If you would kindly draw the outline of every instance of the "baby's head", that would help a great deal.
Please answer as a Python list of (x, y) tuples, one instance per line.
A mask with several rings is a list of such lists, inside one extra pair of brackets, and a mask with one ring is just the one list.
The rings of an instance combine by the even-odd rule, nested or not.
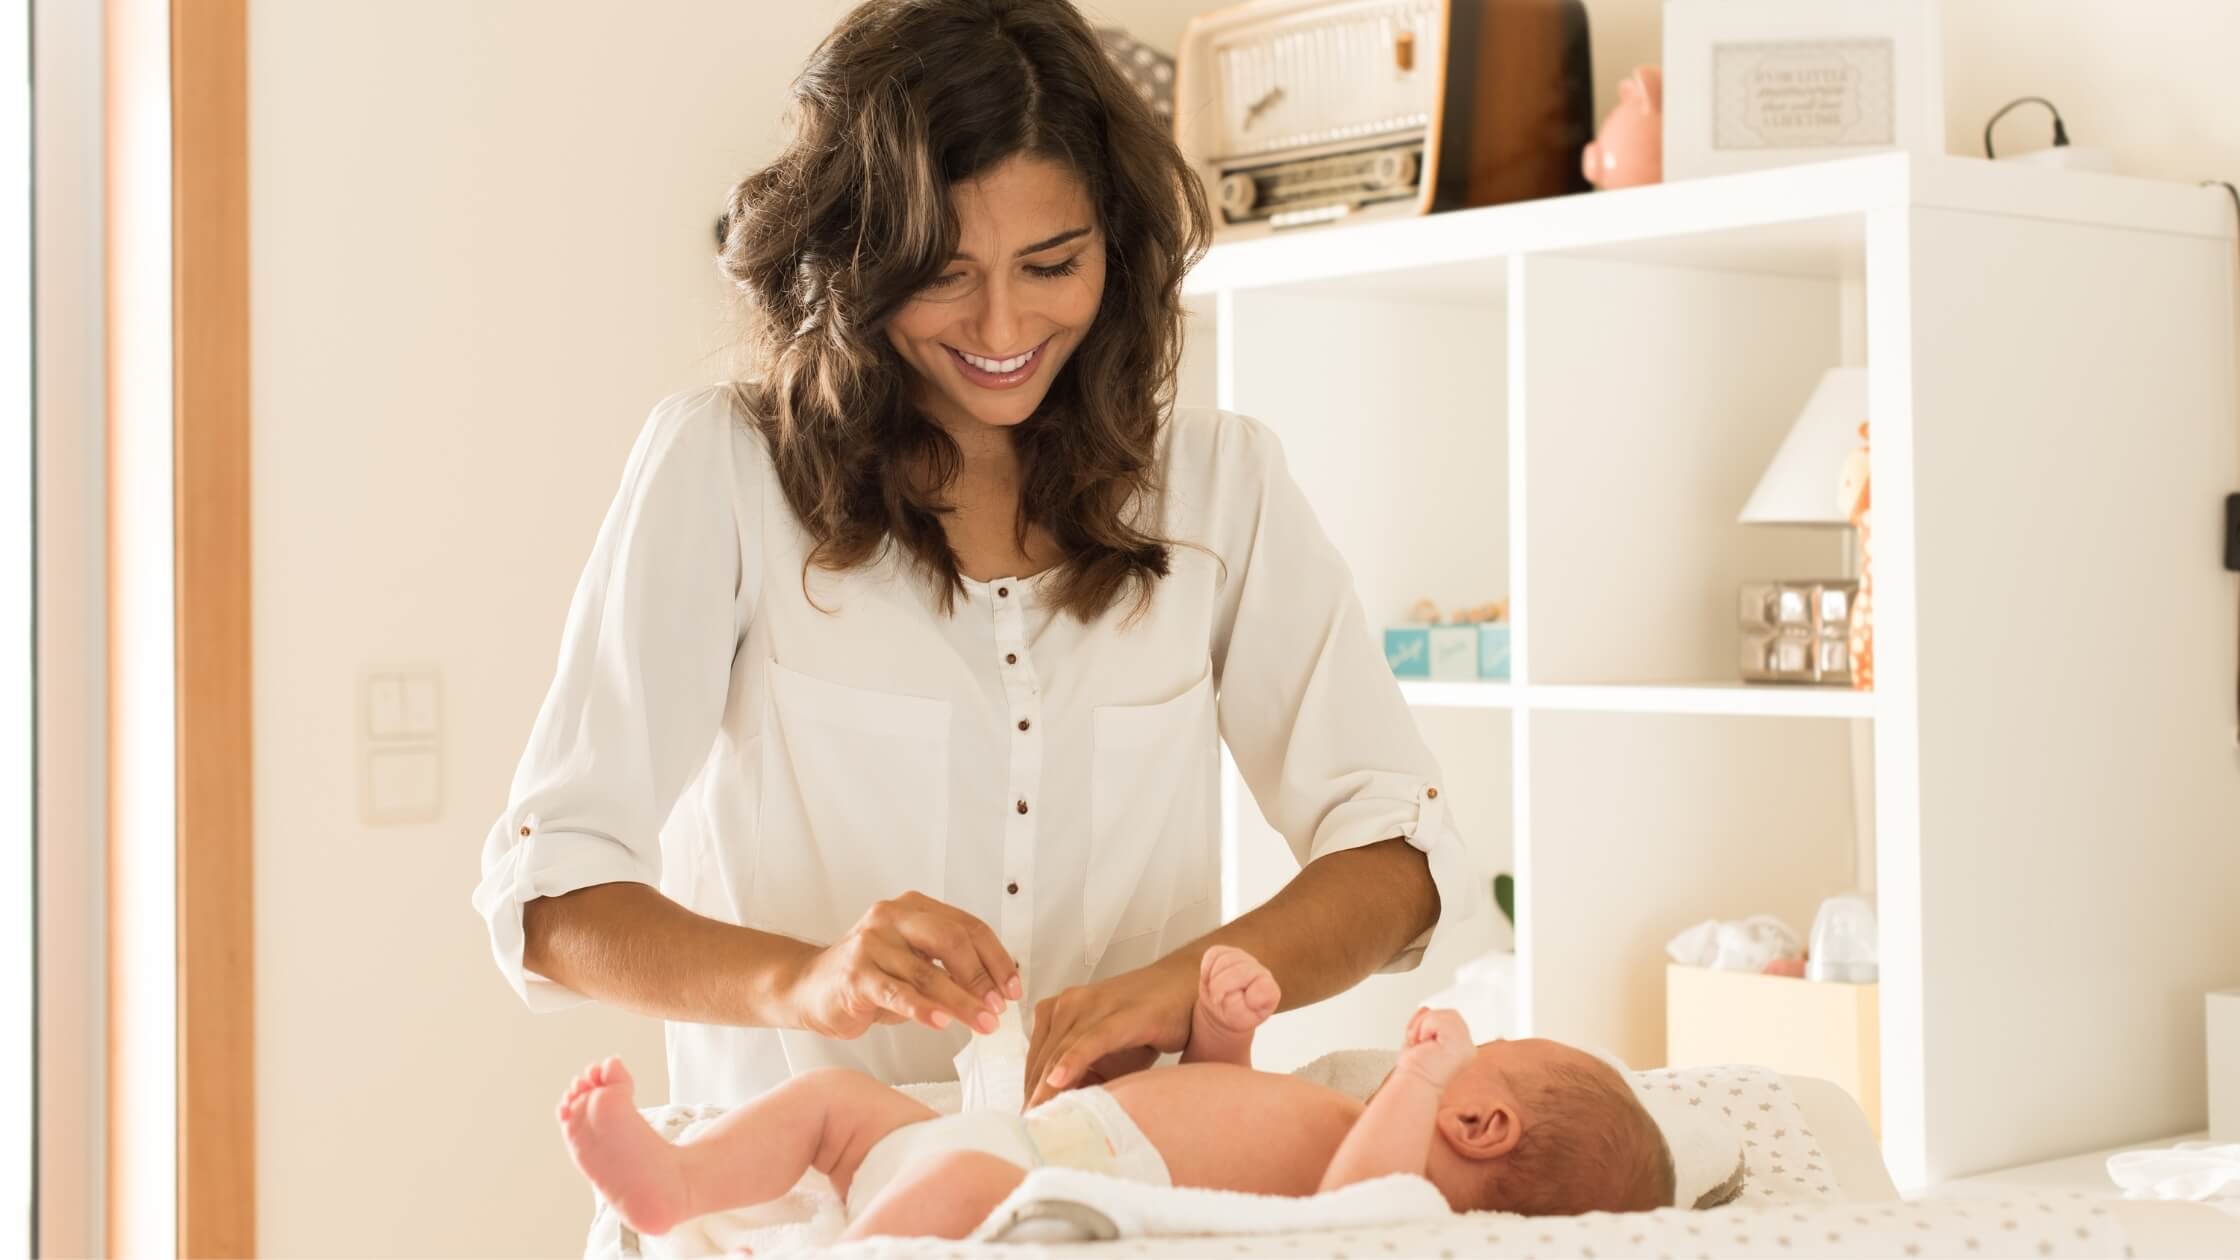
[(1457, 1211), (1491, 1210), (1533, 1215), (1568, 1215), (1594, 1211), (1637, 1211), (1672, 1206), (1675, 1190), (1674, 1164), (1661, 1130), (1624, 1078), (1603, 1059), (1563, 1043), (1536, 1039), (1483, 1042), (1442, 1093), (1427, 1171)]

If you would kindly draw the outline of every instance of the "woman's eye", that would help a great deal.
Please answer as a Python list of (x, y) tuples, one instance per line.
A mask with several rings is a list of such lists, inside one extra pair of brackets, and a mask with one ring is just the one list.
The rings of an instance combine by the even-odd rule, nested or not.
[[(1040, 278), (1054, 279), (1072, 275), (1079, 270), (1080, 258), (1078, 254), (1062, 263), (1049, 266), (1029, 266), (1028, 270)], [(921, 288), (931, 290), (945, 287), (952, 282), (965, 278), (963, 273), (948, 273), (925, 283)]]

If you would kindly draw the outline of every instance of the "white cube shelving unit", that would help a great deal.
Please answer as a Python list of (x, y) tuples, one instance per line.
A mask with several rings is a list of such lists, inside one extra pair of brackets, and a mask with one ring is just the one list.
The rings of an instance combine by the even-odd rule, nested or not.
[[(1609, 1047), (1640, 1067), (1662, 1061), (1663, 942), (1689, 923), (1771, 910), (1804, 931), (1820, 899), (1863, 883), (1876, 893), (1882, 924), (1881, 1045), (1885, 1154), (1904, 1187), (2200, 1126), (2204, 1113), (2202, 993), (2240, 980), (2240, 754), (2234, 736), (2235, 597), (2217, 556), (2222, 496), (2240, 487), (2233, 212), (2221, 189), (1887, 152), (1845, 160), (1220, 244), (1192, 273), (1183, 401), (1223, 406), (1268, 422), (1353, 572), (1373, 628), (1425, 595), (1448, 607), (1508, 596), (1515, 623), (1510, 684), (1407, 683), (1476, 854), (1519, 877), (1519, 1020), (1528, 1032)], [(1872, 417), (1877, 691), (1753, 687), (1737, 682), (1736, 586), (1750, 578), (1840, 575), (1840, 533), (1737, 525), (1741, 505), (1824, 369), (1866, 365)], [(1267, 1066), (1394, 1037), (1407, 1012), (1474, 952), (1505, 943), (1495, 918), (1480, 940), (1272, 1023), (1261, 1041)], [(1231, 911), (1255, 904), (1289, 875), (1289, 861), (1231, 777), (1226, 897)]]

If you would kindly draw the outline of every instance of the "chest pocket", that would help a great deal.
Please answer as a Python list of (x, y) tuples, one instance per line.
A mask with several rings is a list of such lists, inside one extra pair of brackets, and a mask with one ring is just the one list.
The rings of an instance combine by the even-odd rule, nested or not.
[(942, 898), (949, 819), (950, 701), (844, 686), (769, 662), (769, 723), (760, 742), (761, 802), (757, 821), (749, 925), (819, 944), (830, 943), (854, 924), (873, 902), (913, 890)]
[(1218, 739), (1211, 664), (1194, 685), (1169, 700), (1146, 705), (1104, 705), (1093, 709), (1090, 852), (1083, 895), (1085, 960), (1093, 969), (1110, 947), (1163, 928), (1173, 914), (1216, 895), (1219, 834)]

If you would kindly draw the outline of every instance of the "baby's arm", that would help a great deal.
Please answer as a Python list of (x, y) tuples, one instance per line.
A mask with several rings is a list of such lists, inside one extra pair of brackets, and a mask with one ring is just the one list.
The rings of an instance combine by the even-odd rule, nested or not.
[(1400, 1061), (1375, 1093), (1334, 1154), (1319, 1185), (1318, 1193), (1397, 1172), (1424, 1176), (1445, 1084), (1475, 1052), (1465, 1027), (1453, 1011), (1420, 1009), (1410, 1020)]
[(1422, 1075), (1404, 1066), (1396, 1068), (1371, 1098), (1364, 1111), (1334, 1153), (1318, 1187), (1318, 1193), (1394, 1173), (1424, 1174), (1441, 1091)]

